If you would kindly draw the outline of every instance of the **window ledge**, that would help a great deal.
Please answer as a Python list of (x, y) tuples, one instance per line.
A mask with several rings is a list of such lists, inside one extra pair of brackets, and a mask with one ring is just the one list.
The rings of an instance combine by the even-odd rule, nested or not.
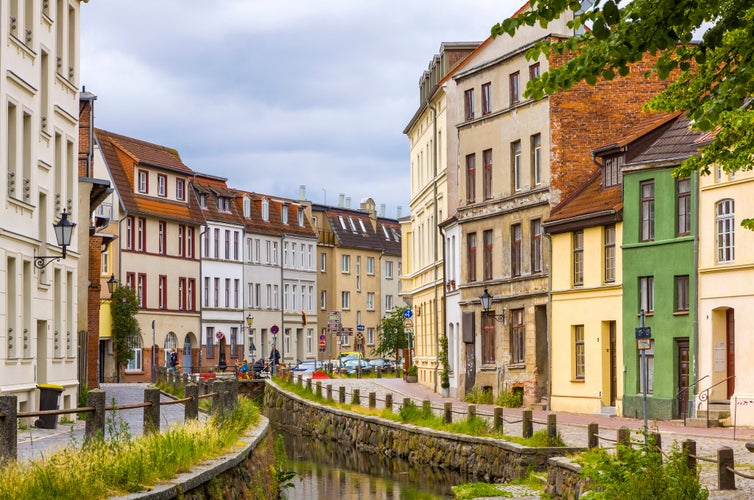
[(507, 368), (510, 370), (525, 369), (526, 367), (526, 363), (514, 363), (516, 364), (511, 364), (507, 365)]
[(689, 311), (687, 310), (683, 310), (685, 311), (676, 311), (672, 314), (675, 316), (685, 316), (689, 315)]
[(577, 378), (575, 379), (571, 379), (570, 382), (573, 383), (585, 383), (585, 379), (583, 378)]

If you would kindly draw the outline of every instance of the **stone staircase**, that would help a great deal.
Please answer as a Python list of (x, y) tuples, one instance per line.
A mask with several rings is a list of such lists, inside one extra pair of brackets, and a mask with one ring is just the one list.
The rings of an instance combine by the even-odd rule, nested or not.
[(707, 409), (699, 410), (694, 418), (688, 418), (686, 421), (686, 425), (690, 427), (723, 427), (731, 425), (730, 405), (729, 402), (710, 402)]

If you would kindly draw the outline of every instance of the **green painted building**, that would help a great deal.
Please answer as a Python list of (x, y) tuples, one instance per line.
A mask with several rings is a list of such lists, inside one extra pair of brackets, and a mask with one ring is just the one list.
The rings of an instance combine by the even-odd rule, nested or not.
[[(695, 210), (698, 188), (695, 178), (675, 179), (671, 173), (684, 159), (697, 153), (694, 141), (698, 136), (689, 129), (688, 122), (682, 117), (675, 117), (661, 136), (630, 162), (623, 165), (624, 203), (623, 243), (623, 316), (624, 390), (622, 412), (624, 416), (639, 418), (643, 416), (643, 380), (647, 380), (647, 418), (652, 419), (681, 418), (689, 408), (687, 387), (696, 380), (696, 258), (695, 254), (696, 232)], [(646, 377), (642, 377), (640, 354), (637, 344), (636, 328), (640, 326), (642, 308), (645, 313), (645, 326), (651, 327), (651, 345), (644, 351), (646, 358)]]

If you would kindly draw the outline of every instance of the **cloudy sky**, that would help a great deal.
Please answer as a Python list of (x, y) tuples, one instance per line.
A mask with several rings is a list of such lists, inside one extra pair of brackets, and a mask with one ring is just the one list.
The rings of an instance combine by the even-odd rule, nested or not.
[(177, 149), (190, 169), (227, 178), (230, 187), (297, 199), (300, 185), (306, 186), (306, 199), (335, 206), (341, 193), (350, 198), (353, 209), (367, 196), (386, 206), (386, 216), (396, 218), (398, 205), (408, 215), (409, 187), (409, 143), (402, 131), (419, 105), (418, 80), (443, 41), (484, 41), (492, 25), (514, 12), (524, 2), (517, 0), (95, 0), (81, 5), (81, 84), (96, 95), (96, 127)]

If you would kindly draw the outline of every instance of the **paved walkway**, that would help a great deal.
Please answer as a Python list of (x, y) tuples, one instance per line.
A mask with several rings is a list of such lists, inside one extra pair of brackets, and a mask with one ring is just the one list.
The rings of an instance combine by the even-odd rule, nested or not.
[[(686, 439), (696, 440), (697, 456), (715, 459), (719, 448), (726, 446), (733, 448), (736, 467), (748, 474), (754, 474), (754, 453), (749, 453), (745, 447), (746, 442), (754, 440), (754, 428), (700, 428), (684, 427), (682, 421), (649, 421), (648, 425), (650, 432), (659, 432), (662, 437), (662, 448), (668, 451), (675, 441), (679, 444)], [(323, 389), (328, 384), (333, 384), (333, 397), (337, 398), (337, 387), (344, 385), (348, 394), (356, 387), (360, 390), (362, 404), (366, 405), (369, 392), (375, 392), (379, 406), (384, 406), (385, 394), (393, 393), (394, 409), (401, 404), (404, 397), (410, 397), (416, 401), (430, 400), (433, 408), (439, 412), (445, 402), (452, 402), (454, 413), (466, 415), (467, 403), (450, 398), (444, 398), (418, 383), (407, 383), (397, 378), (376, 379), (344, 379), (322, 380)], [(599, 425), (599, 434), (615, 440), (618, 428), (625, 427), (637, 431), (643, 429), (643, 420), (629, 418), (587, 414), (557, 413), (558, 431), (568, 446), (587, 447), (587, 427), (591, 422)], [(717, 473), (715, 464), (700, 462), (702, 467), (701, 478), (702, 484), (710, 490), (710, 499), (725, 499), (754, 498), (754, 480), (736, 477), (737, 491), (717, 491)], [(522, 425), (518, 423), (509, 424), (505, 421), (520, 420), (522, 409), (505, 408), (504, 412), (504, 431), (507, 435), (522, 436)], [(535, 431), (544, 427), (535, 422), (546, 422), (548, 412), (535, 410), (533, 414)], [(493, 405), (476, 405), (479, 416), (492, 415)], [(614, 443), (602, 442), (602, 446), (609, 447)]]
[[(18, 460), (25, 460), (40, 456), (51, 451), (68, 446), (78, 447), (83, 443), (85, 425), (84, 421), (75, 420), (75, 415), (70, 415), (68, 419), (71, 423), (60, 423), (61, 415), (56, 429), (40, 429), (33, 427), (18, 431)], [(131, 435), (141, 435), (143, 431), (143, 408), (122, 410), (117, 412), (110, 411), (106, 412), (105, 432), (109, 438), (115, 433), (127, 432)], [(106, 392), (106, 406), (112, 405), (113, 399), (118, 406), (144, 402), (144, 390), (148, 384), (101, 384), (100, 388)], [(175, 423), (182, 423), (184, 419), (184, 408), (182, 403), (161, 407), (161, 428), (166, 428)], [(168, 401), (172, 399), (163, 394), (161, 400)]]

